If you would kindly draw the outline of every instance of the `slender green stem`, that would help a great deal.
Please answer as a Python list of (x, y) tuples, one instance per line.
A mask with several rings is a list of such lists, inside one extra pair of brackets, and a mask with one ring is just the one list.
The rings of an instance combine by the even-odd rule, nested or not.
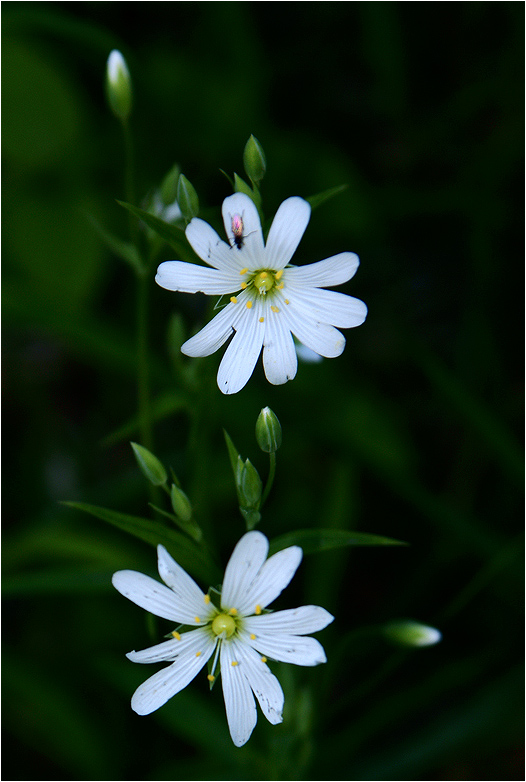
[(276, 468), (276, 456), (274, 451), (269, 454), (269, 473), (264, 491), (262, 497), (260, 506), (261, 508), (264, 504), (272, 487), (274, 480)]

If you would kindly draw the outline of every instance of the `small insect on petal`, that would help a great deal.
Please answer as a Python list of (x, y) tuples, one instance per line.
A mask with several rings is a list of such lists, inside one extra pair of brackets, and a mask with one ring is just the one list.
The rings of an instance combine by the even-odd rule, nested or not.
[(238, 249), (241, 249), (243, 245), (243, 241), (245, 237), (243, 235), (243, 230), (244, 226), (242, 218), (239, 214), (234, 214), (231, 218), (231, 226), (235, 245), (236, 245)]

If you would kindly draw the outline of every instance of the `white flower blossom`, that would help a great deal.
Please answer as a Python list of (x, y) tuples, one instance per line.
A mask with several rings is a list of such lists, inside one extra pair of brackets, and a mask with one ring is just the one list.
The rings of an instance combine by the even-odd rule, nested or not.
[(345, 338), (338, 329), (356, 327), (365, 321), (367, 306), (359, 299), (324, 288), (344, 283), (354, 275), (359, 264), (357, 254), (345, 252), (313, 264), (297, 267), (289, 264), (308, 224), (311, 209), (307, 201), (298, 197), (290, 197), (282, 203), (275, 216), (265, 244), (258, 212), (252, 200), (246, 194), (236, 193), (224, 200), (222, 210), (224, 224), (229, 243), (223, 241), (212, 227), (200, 218), (193, 218), (187, 227), (186, 236), (193, 249), (208, 267), (177, 261), (166, 261), (158, 267), (156, 283), (169, 290), (231, 297), (229, 303), (200, 331), (181, 346), (182, 352), (190, 356), (206, 356), (216, 351), (234, 334), (220, 364), (217, 379), (220, 390), (226, 394), (236, 393), (244, 387), (252, 373), (262, 349), (264, 371), (270, 383), (280, 385), (295, 377), (297, 369), (297, 356), (292, 335), (317, 354), (328, 358), (340, 355), (345, 347)]
[(335, 618), (320, 606), (305, 606), (273, 613), (265, 610), (290, 582), (302, 558), (302, 549), (294, 545), (267, 558), (269, 544), (267, 538), (256, 530), (244, 535), (234, 549), (225, 572), (219, 606), (215, 606), (208, 594), (204, 594), (195, 582), (173, 559), (162, 545), (158, 545), (158, 571), (166, 586), (146, 575), (130, 570), (115, 573), (111, 582), (120, 593), (149, 612), (190, 629), (174, 630), (169, 640), (147, 649), (128, 653), (127, 657), (135, 663), (172, 662), (144, 682), (133, 695), (131, 705), (136, 713), (143, 715), (153, 712), (188, 685), (213, 656), (209, 681), (214, 682), (219, 658), (222, 686), (230, 734), (235, 745), (240, 747), (247, 742), (256, 724), (257, 714), (254, 695), (270, 724), (281, 723), (284, 698), (282, 688), (267, 664), (267, 658), (311, 667), (326, 662), (325, 650), (317, 640), (306, 635), (324, 628)]

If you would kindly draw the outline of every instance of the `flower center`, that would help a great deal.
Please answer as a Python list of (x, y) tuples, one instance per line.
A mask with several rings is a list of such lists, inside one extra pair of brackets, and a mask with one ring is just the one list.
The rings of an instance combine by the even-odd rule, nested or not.
[(212, 623), (212, 630), (217, 635), (224, 633), (227, 638), (231, 637), (234, 633), (236, 629), (236, 623), (232, 616), (225, 614), (218, 614), (214, 619)]
[(282, 288), (284, 284), (279, 282), (283, 274), (283, 269), (276, 272), (269, 269), (263, 269), (254, 273), (248, 285), (253, 284), (255, 288), (261, 296), (265, 296), (275, 288)]

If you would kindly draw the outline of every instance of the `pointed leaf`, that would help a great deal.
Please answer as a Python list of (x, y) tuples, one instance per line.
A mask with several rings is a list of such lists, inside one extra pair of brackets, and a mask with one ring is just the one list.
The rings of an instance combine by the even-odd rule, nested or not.
[(133, 516), (90, 504), (79, 502), (63, 502), (64, 505), (86, 512), (142, 540), (155, 546), (162, 543), (178, 563), (191, 574), (206, 582), (214, 582), (221, 577), (220, 572), (207, 553), (186, 537), (157, 521)]
[(296, 545), (300, 546), (306, 554), (326, 550), (348, 546), (406, 546), (405, 542), (377, 535), (346, 530), (329, 529), (312, 529), (296, 530), (274, 538), (270, 543), (269, 554), (274, 553), (289, 546)]
[(310, 205), (313, 210), (319, 206), (327, 200), (339, 194), (348, 188), (348, 184), (344, 184), (339, 186), (333, 187), (312, 196), (306, 198)]
[(187, 251), (188, 247), (183, 229), (164, 221), (158, 217), (142, 209), (118, 200), (118, 203), (133, 214), (140, 219), (169, 244), (178, 252)]

